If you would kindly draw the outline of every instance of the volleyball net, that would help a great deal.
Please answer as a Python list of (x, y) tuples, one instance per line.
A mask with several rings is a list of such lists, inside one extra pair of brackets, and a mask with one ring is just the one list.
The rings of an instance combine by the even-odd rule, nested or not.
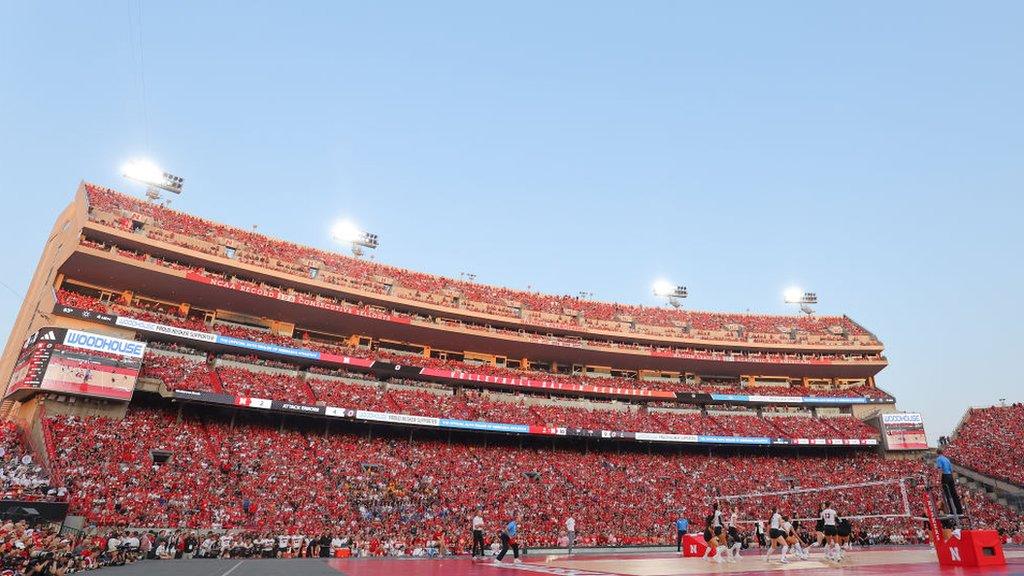
[(926, 520), (920, 513), (914, 513), (921, 500), (920, 496), (924, 479), (918, 475), (898, 478), (866, 482), (812, 487), (795, 486), (787, 490), (712, 496), (707, 500), (738, 511), (739, 523), (752, 524), (759, 520), (768, 521), (773, 507), (794, 522), (813, 523), (819, 518), (819, 509), (827, 502), (843, 518), (853, 521), (897, 519)]

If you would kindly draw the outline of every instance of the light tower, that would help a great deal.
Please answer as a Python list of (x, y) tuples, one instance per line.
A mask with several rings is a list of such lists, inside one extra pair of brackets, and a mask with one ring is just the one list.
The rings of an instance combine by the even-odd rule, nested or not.
[(332, 227), (331, 234), (332, 238), (336, 241), (345, 244), (349, 244), (353, 255), (358, 258), (364, 254), (363, 248), (374, 249), (378, 247), (379, 243), (377, 235), (363, 231), (351, 221), (346, 219), (338, 222)]
[(671, 306), (678, 309), (682, 304), (682, 300), (688, 297), (688, 291), (686, 286), (676, 285), (666, 280), (657, 280), (653, 286), (653, 293), (657, 296), (665, 298)]
[(806, 292), (798, 287), (790, 287), (784, 293), (784, 298), (786, 303), (799, 305), (799, 310), (809, 316), (814, 314), (814, 309), (810, 306), (818, 304), (818, 298), (815, 292)]
[(126, 162), (121, 168), (121, 173), (125, 178), (147, 185), (146, 197), (155, 203), (161, 199), (161, 190), (177, 194), (182, 193), (184, 179), (167, 172), (151, 161), (146, 159), (136, 159)]

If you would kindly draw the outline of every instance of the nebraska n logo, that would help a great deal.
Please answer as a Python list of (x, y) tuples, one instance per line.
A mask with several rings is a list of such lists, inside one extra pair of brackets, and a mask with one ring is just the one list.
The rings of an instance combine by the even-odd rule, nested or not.
[(40, 337), (41, 340), (48, 340), (52, 341), (56, 340), (56, 336), (52, 330), (47, 332)]
[(949, 549), (952, 560), (956, 562), (961, 562), (961, 559), (958, 547), (950, 547)]

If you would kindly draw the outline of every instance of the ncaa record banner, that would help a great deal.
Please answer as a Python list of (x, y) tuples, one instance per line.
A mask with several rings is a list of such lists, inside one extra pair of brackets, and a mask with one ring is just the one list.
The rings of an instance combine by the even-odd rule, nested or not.
[(421, 369), (420, 376), (431, 377), (507, 387), (523, 388), (537, 390), (550, 390), (567, 391), (619, 396), (672, 399), (676, 399), (677, 394), (671, 391), (663, 390), (600, 386), (589, 384), (572, 384), (564, 382), (490, 375), (454, 370), (427, 367)]
[(888, 450), (920, 450), (927, 449), (927, 438), (923, 423), (923, 416), (918, 413), (891, 413), (881, 415), (882, 435), (885, 446)]

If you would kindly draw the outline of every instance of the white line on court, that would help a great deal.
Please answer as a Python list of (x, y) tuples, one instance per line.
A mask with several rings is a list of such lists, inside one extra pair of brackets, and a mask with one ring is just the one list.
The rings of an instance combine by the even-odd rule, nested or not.
[(235, 570), (241, 565), (243, 564), (245, 560), (239, 560), (239, 562), (232, 567), (226, 571), (220, 576), (227, 576), (233, 572)]

